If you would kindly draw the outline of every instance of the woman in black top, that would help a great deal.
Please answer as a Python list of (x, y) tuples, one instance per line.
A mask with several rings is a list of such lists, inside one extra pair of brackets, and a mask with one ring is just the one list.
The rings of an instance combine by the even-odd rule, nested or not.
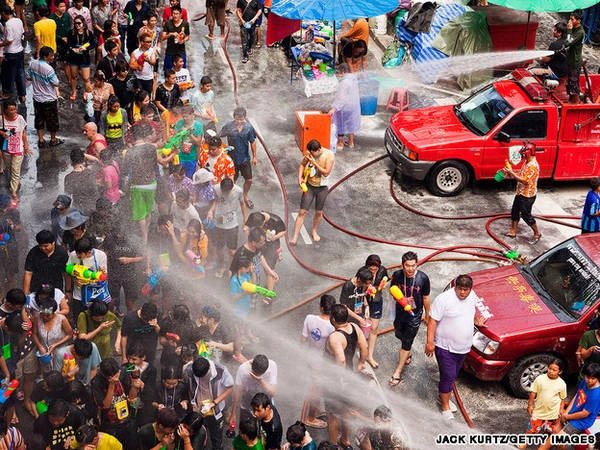
[(67, 45), (69, 49), (67, 57), (67, 62), (70, 68), (71, 77), (70, 81), (72, 92), (71, 101), (76, 100), (77, 90), (77, 83), (78, 75), (80, 75), (84, 83), (85, 91), (88, 92), (91, 87), (90, 82), (90, 67), (91, 63), (90, 50), (96, 47), (96, 42), (92, 32), (87, 28), (85, 20), (82, 15), (76, 15), (73, 21), (73, 28), (71, 32), (67, 37)]

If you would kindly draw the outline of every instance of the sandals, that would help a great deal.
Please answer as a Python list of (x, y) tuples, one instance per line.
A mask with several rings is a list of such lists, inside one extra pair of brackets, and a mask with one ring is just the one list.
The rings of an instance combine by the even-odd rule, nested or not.
[(366, 361), (373, 369), (377, 369), (379, 366), (379, 365), (375, 360), (371, 359), (367, 359), (367, 361)]
[(514, 239), (516, 238), (516, 234), (512, 234), (509, 232), (508, 232), (504, 234), (504, 236)]
[(74, 94), (69, 97), (70, 101), (75, 101), (77, 97), (77, 94)]
[(38, 142), (38, 149), (40, 149), (45, 148), (48, 144), (45, 140), (41, 140), (39, 141)]
[(389, 386), (394, 387), (399, 385), (402, 380), (402, 377), (395, 377), (392, 375), (388, 381)]
[(529, 244), (534, 245), (538, 243), (542, 236), (541, 232), (538, 236), (534, 236), (532, 240), (529, 241)]
[(57, 138), (55, 140), (51, 140), (48, 145), (51, 147), (54, 147), (59, 146), (65, 142), (61, 139)]
[(248, 57), (243, 57), (241, 61), (243, 63), (247, 63), (249, 59)]
[(312, 420), (306, 420), (304, 423), (306, 426), (317, 429), (322, 429), (327, 428), (328, 424), (323, 420), (316, 418)]
[(246, 206), (250, 209), (254, 209), (254, 204), (251, 199), (246, 199), (245, 202)]

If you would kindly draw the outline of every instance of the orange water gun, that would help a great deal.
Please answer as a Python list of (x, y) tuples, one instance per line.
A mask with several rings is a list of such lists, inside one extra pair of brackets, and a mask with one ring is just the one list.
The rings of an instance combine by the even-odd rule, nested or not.
[(399, 304), (401, 305), (404, 310), (414, 316), (414, 312), (412, 311), (412, 307), (408, 302), (404, 296), (404, 295), (398, 286), (394, 285), (390, 287), (390, 293)]

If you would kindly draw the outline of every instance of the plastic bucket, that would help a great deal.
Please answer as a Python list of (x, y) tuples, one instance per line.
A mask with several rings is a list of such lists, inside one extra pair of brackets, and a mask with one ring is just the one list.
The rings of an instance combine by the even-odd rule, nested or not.
[(372, 322), (370, 320), (366, 320), (367, 325), (365, 326), (361, 326), (361, 330), (362, 330), (365, 337), (368, 337), (370, 334)]
[(506, 175), (504, 171), (502, 170), (498, 170), (495, 175), (494, 177), (495, 181), (499, 182), (503, 181), (506, 177)]
[(375, 17), (374, 20), (375, 23), (373, 29), (374, 27), (374, 33), (377, 35), (383, 35), (387, 34), (387, 15), (383, 14), (385, 15), (380, 15)]
[(372, 115), (376, 114), (377, 110), (377, 101), (379, 93), (379, 89), (380, 85), (379, 81), (373, 80), (370, 80), (359, 83), (359, 89), (360, 103), (361, 115)]
[(40, 355), (39, 351), (40, 350), (36, 351), (36, 355), (39, 359), (42, 364), (50, 364), (51, 362), (51, 355), (50, 353), (46, 353), (42, 355)]

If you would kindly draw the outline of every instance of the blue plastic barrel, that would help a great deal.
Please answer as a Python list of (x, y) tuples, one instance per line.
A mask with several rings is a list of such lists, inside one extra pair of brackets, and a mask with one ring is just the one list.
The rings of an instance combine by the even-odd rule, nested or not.
[(361, 115), (372, 115), (376, 114), (377, 110), (377, 102), (379, 91), (380, 84), (379, 81), (373, 80), (366, 81), (359, 82), (360, 107), (361, 109)]

